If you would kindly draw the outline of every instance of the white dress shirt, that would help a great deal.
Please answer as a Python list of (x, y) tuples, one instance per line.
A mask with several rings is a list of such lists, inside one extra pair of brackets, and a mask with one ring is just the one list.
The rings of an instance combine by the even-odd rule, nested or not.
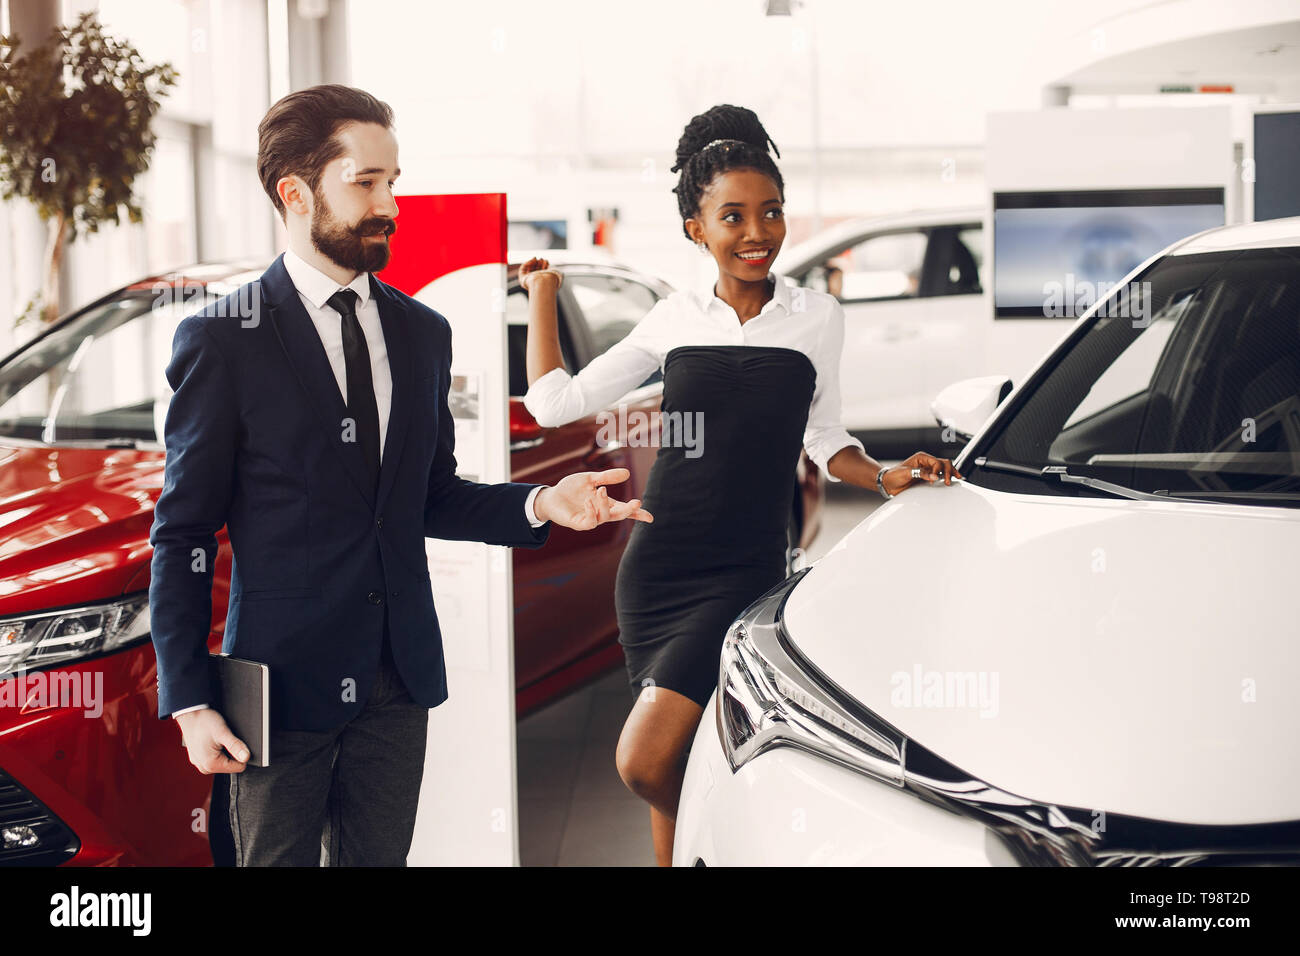
[(347, 384), (341, 313), (328, 304), (329, 299), (344, 288), (354, 291), (359, 297), (355, 309), (369, 355), (371, 375), (378, 412), (380, 457), (381, 462), (391, 408), (392, 382), (385, 341), (377, 303), (370, 296), (369, 273), (360, 273), (346, 286), (341, 286), (288, 248), (284, 254), (284, 266), (298, 293), (301, 302), (318, 333), (345, 404), (347, 400)]
[[(319, 336), (345, 404), (347, 399), (346, 365), (342, 337), (342, 314), (327, 303), (337, 291), (346, 288), (357, 293), (356, 313), (369, 355), (372, 381), (378, 412), (380, 458), (382, 463), (387, 427), (391, 410), (392, 382), (387, 350), (377, 303), (372, 299), (368, 273), (360, 273), (346, 286), (342, 286), (303, 259), (289, 248), (284, 254), (284, 266), (299, 295), (300, 300)], [(546, 523), (537, 519), (532, 505), (541, 488), (532, 489), (525, 502), (525, 514), (533, 528)], [(172, 712), (171, 717), (210, 706), (203, 704)]]
[[(378, 307), (370, 295), (369, 273), (361, 273), (344, 288), (288, 248), (284, 255), (284, 264), (301, 300), (319, 335), (334, 373), (340, 392), (346, 404), (347, 389), (345, 357), (342, 338), (341, 314), (328, 304), (328, 299), (343, 288), (351, 289), (360, 297), (356, 307), (356, 313), (364, 335), (370, 359), (372, 378), (379, 417), (381, 462), (391, 405), (392, 380)], [(534, 488), (525, 501), (525, 513), (534, 528), (545, 523), (536, 519), (532, 504), (540, 488)]]
[(826, 468), (830, 457), (846, 446), (864, 447), (842, 427), (839, 374), (844, 335), (844, 311), (835, 296), (792, 284), (784, 276), (768, 273), (775, 282), (774, 294), (757, 315), (742, 323), (734, 309), (714, 294), (715, 279), (695, 289), (675, 292), (657, 302), (625, 338), (601, 354), (573, 377), (563, 368), (555, 368), (536, 380), (525, 393), (524, 405), (542, 427), (553, 427), (603, 410), (639, 384), (657, 367), (662, 371), (667, 352), (680, 345), (774, 346), (795, 349), (807, 355), (816, 370), (816, 381), (803, 439), (804, 449), (830, 481), (838, 481)]

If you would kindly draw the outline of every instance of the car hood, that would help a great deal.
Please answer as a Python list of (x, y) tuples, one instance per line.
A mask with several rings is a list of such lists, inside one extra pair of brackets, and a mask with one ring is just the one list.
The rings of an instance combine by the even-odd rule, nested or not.
[(798, 649), (833, 682), (911, 739), (993, 787), (1038, 801), (1187, 823), (1236, 824), (1300, 819), (1300, 692), (1300, 630), (1291, 598), (1300, 533), (1300, 512), (1280, 508), (1007, 494), (956, 481), (952, 486), (922, 486), (879, 508), (815, 565), (787, 598), (784, 623)]
[(0, 442), (0, 614), (6, 615), (115, 597), (137, 586), (147, 586), (148, 542), (154, 504), (163, 480), (163, 452), (155, 451), (22, 445)]

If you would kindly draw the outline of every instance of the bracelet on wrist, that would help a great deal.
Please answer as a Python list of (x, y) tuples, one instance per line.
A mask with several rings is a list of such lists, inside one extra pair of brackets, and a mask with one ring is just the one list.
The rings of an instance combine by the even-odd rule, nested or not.
[(888, 500), (895, 496), (887, 491), (883, 483), (883, 478), (884, 474), (888, 469), (882, 466), (878, 471), (876, 479), (876, 486), (883, 498)]

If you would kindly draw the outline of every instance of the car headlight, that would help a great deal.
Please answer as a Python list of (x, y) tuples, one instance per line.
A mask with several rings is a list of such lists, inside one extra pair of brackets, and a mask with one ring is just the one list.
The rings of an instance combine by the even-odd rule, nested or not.
[(720, 739), (733, 773), (755, 756), (780, 745), (802, 749), (902, 788), (904, 738), (887, 724), (860, 707), (810, 666), (784, 637), (778, 621), (785, 601), (795, 584), (807, 573), (807, 568), (790, 577), (756, 601), (729, 627), (722, 650), (716, 714)]
[(144, 593), (106, 603), (36, 613), (0, 620), (0, 676), (20, 669), (31, 670), (82, 659), (112, 651), (150, 634), (149, 595)]

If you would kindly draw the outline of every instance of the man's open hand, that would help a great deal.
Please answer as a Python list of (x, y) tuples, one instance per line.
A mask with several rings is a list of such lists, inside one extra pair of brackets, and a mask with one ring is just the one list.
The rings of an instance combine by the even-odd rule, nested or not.
[(618, 485), (628, 480), (630, 474), (627, 468), (615, 468), (604, 471), (576, 473), (565, 477), (557, 485), (544, 487), (534, 500), (534, 512), (539, 520), (552, 522), (576, 530), (590, 530), (607, 521), (629, 519), (648, 522), (654, 521), (652, 515), (640, 507), (640, 499), (623, 502), (609, 498), (604, 485)]

